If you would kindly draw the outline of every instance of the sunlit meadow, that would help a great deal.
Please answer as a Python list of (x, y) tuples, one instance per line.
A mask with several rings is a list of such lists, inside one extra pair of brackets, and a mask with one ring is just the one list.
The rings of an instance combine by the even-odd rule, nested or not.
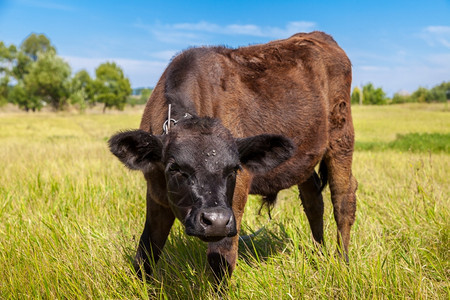
[(260, 202), (257, 196), (250, 197), (244, 218), (243, 231), (249, 233), (263, 226), (264, 230), (252, 241), (240, 244), (238, 265), (227, 287), (216, 293), (211, 283), (211, 274), (206, 262), (206, 245), (197, 239), (185, 236), (178, 221), (172, 230), (163, 255), (151, 279), (144, 283), (134, 276), (130, 263), (143, 227), (145, 211), (145, 181), (140, 173), (127, 170), (108, 151), (106, 141), (117, 130), (138, 127), (143, 108), (128, 109), (120, 113), (111, 112), (104, 114), (95, 111), (84, 114), (68, 113), (38, 113), (0, 112), (0, 299), (110, 298), (204, 299), (222, 297), (226, 299), (297, 299), (301, 298), (346, 299), (388, 298), (425, 299), (450, 299), (450, 113), (445, 104), (374, 106), (352, 107), (357, 140), (352, 171), (359, 182), (357, 218), (352, 230), (349, 265), (343, 263), (336, 255), (336, 231), (328, 187), (325, 191), (325, 246), (321, 255), (314, 250), (310, 230), (295, 187), (280, 193), (270, 221), (266, 212), (258, 213)]

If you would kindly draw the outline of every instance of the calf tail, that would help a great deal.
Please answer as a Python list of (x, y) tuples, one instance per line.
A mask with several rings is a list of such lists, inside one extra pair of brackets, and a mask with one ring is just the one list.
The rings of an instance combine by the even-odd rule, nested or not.
[(275, 205), (277, 197), (277, 193), (273, 193), (275, 194), (264, 195), (262, 198), (262, 202), (258, 213), (260, 215), (263, 208), (263, 207), (267, 207), (268, 215), (269, 215), (269, 219), (271, 219), (271, 211)]
[(321, 193), (323, 190), (326, 186), (328, 182), (328, 169), (326, 163), (322, 160), (319, 167), (319, 177), (321, 182), (320, 191)]
[[(276, 202), (277, 198), (277, 193), (267, 195), (263, 195), (261, 205), (259, 209), (258, 214), (261, 215), (261, 211), (263, 207), (267, 207), (267, 211), (269, 216), (269, 221), (273, 220), (272, 219), (271, 212)], [(246, 242), (251, 240), (261, 233), (265, 228), (265, 225), (264, 225), (256, 231), (252, 233), (247, 235), (241, 236), (239, 238), (242, 242)]]

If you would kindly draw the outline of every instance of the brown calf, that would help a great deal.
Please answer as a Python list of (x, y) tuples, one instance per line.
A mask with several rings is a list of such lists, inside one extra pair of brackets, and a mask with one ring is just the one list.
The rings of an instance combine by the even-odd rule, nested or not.
[[(236, 265), (239, 229), (248, 194), (261, 194), (269, 205), (273, 204), (279, 191), (297, 184), (314, 239), (319, 244), (323, 242), (323, 202), (321, 192), (328, 178), (338, 231), (338, 242), (347, 261), (350, 229), (355, 219), (357, 182), (351, 172), (354, 138), (354, 132), (350, 110), (351, 64), (345, 53), (330, 36), (321, 32), (313, 32), (308, 34), (297, 34), (287, 39), (274, 41), (267, 44), (232, 49), (221, 47), (206, 47), (189, 49), (176, 56), (162, 75), (146, 106), (139, 130), (123, 132), (115, 135), (109, 141), (111, 150), (126, 166), (143, 172), (147, 181), (147, 217), (135, 259), (135, 268), (139, 275), (142, 264), (147, 274), (151, 273), (150, 260), (157, 261), (176, 217), (183, 223), (186, 233), (200, 238), (208, 243), (208, 261), (216, 277), (220, 280), (225, 273), (231, 274)], [(164, 122), (171, 124), (170, 131), (163, 133)], [(172, 107), (170, 121), (167, 114), (169, 103)], [(320, 162), (319, 177), (314, 169)]]

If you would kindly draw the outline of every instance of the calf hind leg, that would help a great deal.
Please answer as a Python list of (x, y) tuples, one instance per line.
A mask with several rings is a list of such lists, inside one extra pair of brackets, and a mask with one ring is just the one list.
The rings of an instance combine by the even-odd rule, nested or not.
[(323, 243), (323, 223), (324, 205), (322, 196), (321, 191), (321, 182), (316, 172), (313, 172), (312, 176), (311, 176), (304, 182), (298, 185), (300, 197), (307, 217), (309, 222), (313, 237), (316, 243), (321, 244)]
[(328, 170), (329, 184), (333, 206), (334, 217), (337, 225), (337, 238), (343, 258), (348, 262), (348, 249), (350, 238), (350, 230), (355, 220), (356, 204), (356, 198), (355, 194), (357, 187), (357, 182), (351, 172), (352, 156), (352, 152), (343, 154), (336, 154), (333, 156), (327, 156), (326, 163)]

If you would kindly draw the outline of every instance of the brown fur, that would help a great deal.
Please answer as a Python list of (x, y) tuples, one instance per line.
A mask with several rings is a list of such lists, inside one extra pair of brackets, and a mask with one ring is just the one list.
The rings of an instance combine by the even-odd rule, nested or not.
[[(330, 36), (321, 32), (313, 32), (308, 34), (297, 34), (287, 39), (274, 41), (266, 44), (232, 49), (221, 47), (192, 48), (175, 57), (158, 82), (145, 108), (140, 128), (155, 135), (162, 135), (162, 126), (167, 117), (167, 104), (172, 104), (172, 118), (181, 119), (186, 112), (192, 115), (217, 118), (230, 130), (234, 137), (246, 137), (266, 133), (284, 135), (292, 140), (297, 148), (294, 156), (267, 174), (251, 176), (247, 171), (238, 176), (233, 201), (233, 209), (239, 229), (248, 192), (271, 197), (281, 190), (297, 184), (300, 190), (300, 195), (316, 242), (321, 243), (323, 239), (323, 203), (321, 193), (321, 183), (314, 169), (322, 160), (329, 179), (335, 218), (338, 226), (338, 236), (343, 254), (347, 258), (350, 230), (355, 218), (356, 203), (355, 194), (357, 183), (351, 171), (354, 137), (354, 133), (350, 108), (351, 64), (345, 53)], [(161, 221), (157, 229), (145, 229), (155, 232), (151, 250), (159, 254), (174, 218), (170, 210), (163, 208), (168, 206), (162, 170), (154, 167), (145, 174), (148, 184), (148, 203), (147, 216)], [(215, 274), (220, 278), (225, 270), (231, 273), (236, 265), (238, 236), (211, 243), (208, 250), (209, 262)], [(137, 254), (137, 263), (141, 254)]]

